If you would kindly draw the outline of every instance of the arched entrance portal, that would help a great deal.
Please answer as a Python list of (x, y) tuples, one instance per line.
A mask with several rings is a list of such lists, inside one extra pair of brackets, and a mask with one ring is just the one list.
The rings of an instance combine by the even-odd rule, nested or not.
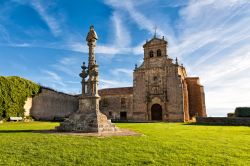
[(151, 120), (162, 120), (162, 109), (161, 105), (157, 104), (153, 104), (155, 105), (152, 105), (151, 110)]

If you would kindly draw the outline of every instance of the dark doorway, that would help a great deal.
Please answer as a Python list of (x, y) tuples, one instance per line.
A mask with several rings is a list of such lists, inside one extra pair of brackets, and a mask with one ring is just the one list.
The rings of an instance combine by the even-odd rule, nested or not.
[(127, 120), (127, 112), (120, 112), (120, 120)]
[(151, 110), (151, 120), (162, 120), (162, 109), (161, 105), (157, 104), (153, 104), (155, 105), (152, 105)]

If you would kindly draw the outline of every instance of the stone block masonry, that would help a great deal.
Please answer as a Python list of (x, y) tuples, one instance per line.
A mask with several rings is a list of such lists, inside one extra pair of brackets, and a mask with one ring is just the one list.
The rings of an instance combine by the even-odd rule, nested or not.
[[(58, 92), (55, 91), (50, 89), (44, 88), (43, 87), (41, 93), (36, 96), (32, 100), (29, 100), (29, 103), (33, 103), (32, 104), (30, 111), (30, 116), (34, 118), (36, 120), (44, 120), (48, 121), (61, 120), (67, 117), (78, 109), (79, 105), (78, 104), (78, 96), (69, 95), (64, 93)], [(27, 112), (26, 115), (27, 117)]]
[(189, 106), (189, 112), (190, 118), (192, 118), (196, 116), (202, 117), (206, 117), (206, 111), (205, 100), (204, 87), (200, 84), (199, 79), (198, 77), (187, 77), (186, 79), (188, 92)]
[(197, 123), (200, 124), (218, 125), (233, 125), (240, 126), (238, 125), (250, 126), (250, 118), (236, 117), (197, 117), (196, 120)]

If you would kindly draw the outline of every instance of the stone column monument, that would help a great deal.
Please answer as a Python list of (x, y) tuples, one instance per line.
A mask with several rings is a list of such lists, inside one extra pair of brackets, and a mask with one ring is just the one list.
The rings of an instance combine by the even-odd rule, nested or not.
[(100, 112), (99, 107), (99, 103), (100, 97), (98, 94), (98, 83), (99, 79), (98, 66), (96, 62), (95, 57), (94, 49), (96, 45), (96, 42), (98, 38), (93, 26), (91, 26), (86, 39), (88, 43), (89, 48), (89, 52), (88, 67), (86, 67), (84, 61), (82, 67), (82, 72), (79, 74), (82, 79), (82, 94), (79, 99), (79, 110), (71, 115), (70, 117), (63, 122), (56, 128), (58, 131), (75, 132), (99, 132), (97, 133), (106, 132), (113, 132), (117, 130), (114, 124), (111, 123), (111, 120), (108, 120), (106, 116)]

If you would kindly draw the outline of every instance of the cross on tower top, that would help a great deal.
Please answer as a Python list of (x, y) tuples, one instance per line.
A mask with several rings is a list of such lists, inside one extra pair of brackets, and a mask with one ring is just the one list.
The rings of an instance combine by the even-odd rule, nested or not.
[(154, 38), (156, 38), (156, 36), (157, 26), (155, 24), (154, 29), (155, 32), (154, 33)]

